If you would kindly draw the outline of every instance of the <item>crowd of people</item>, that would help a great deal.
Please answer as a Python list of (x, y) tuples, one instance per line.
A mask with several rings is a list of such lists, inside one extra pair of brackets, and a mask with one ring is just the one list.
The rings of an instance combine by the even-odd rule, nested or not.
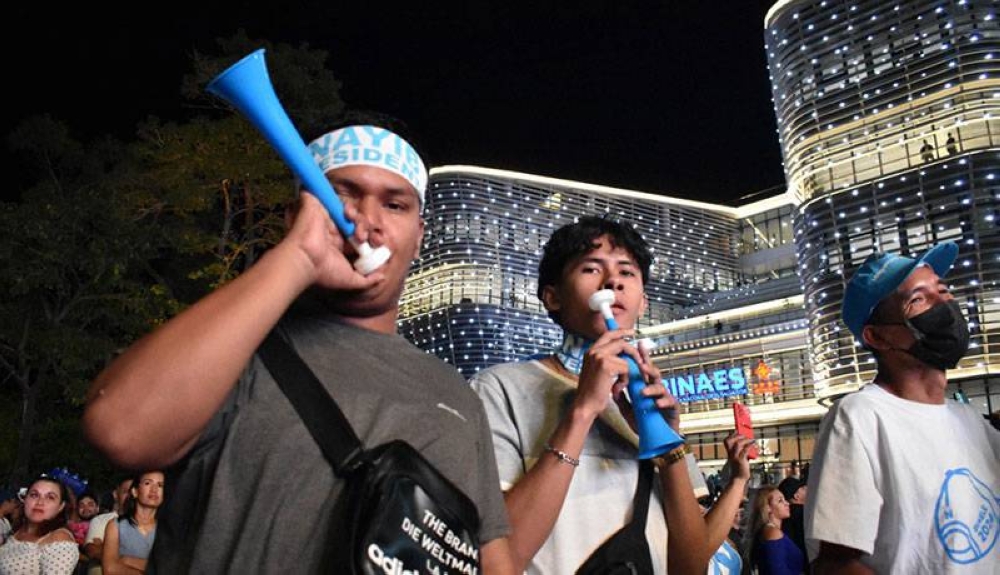
[[(269, 333), (290, 345), (338, 406), (366, 448), (404, 439), (475, 505), (477, 549), (465, 550), (484, 574), (596, 572), (625, 537), (641, 544), (631, 572), (683, 574), (726, 573), (997, 573), (1000, 436), (972, 407), (945, 400), (946, 370), (956, 365), (969, 343), (967, 322), (943, 280), (958, 253), (955, 244), (943, 243), (917, 258), (876, 253), (849, 279), (843, 306), (844, 321), (859, 343), (875, 355), (879, 375), (860, 392), (840, 400), (823, 422), (810, 469), (750, 490), (749, 439), (734, 433), (726, 438), (726, 481), (710, 498), (687, 444), (640, 460), (636, 422), (626, 389), (632, 362), (658, 415), (681, 436), (680, 405), (664, 386), (646, 348), (635, 344), (635, 325), (645, 310), (652, 252), (631, 224), (602, 216), (583, 217), (556, 230), (545, 246), (538, 270), (538, 298), (565, 336), (554, 349), (527, 360), (494, 366), (464, 382), (455, 370), (396, 335), (399, 300), (409, 267), (421, 248), (427, 172), (419, 155), (401, 135), (375, 126), (346, 126), (320, 136), (309, 145), (356, 226), (354, 240), (391, 249), (390, 260), (368, 276), (353, 269), (359, 253), (332, 225), (324, 207), (306, 192), (290, 210), (285, 238), (240, 277), (218, 289), (127, 349), (93, 382), (83, 423), (89, 439), (114, 463), (128, 469), (155, 469), (116, 486), (116, 511), (95, 517), (93, 496), (70, 506), (66, 488), (44, 476), (30, 485), (16, 529), (0, 549), (0, 573), (69, 573), (80, 565), (110, 573), (314, 573), (330, 569), (329, 544), (352, 529), (343, 507), (347, 479), (328, 460), (258, 352)], [(404, 573), (403, 560), (380, 547), (366, 549), (374, 572)], [(620, 329), (610, 329), (588, 301), (598, 289), (613, 292), (612, 313)], [(404, 518), (401, 536), (416, 539), (439, 524)]]
[(6, 498), (0, 505), (0, 575), (69, 575), (132, 574), (143, 573), (155, 539), (157, 511), (163, 501), (164, 475), (159, 471), (150, 471), (122, 480), (109, 495), (110, 508), (102, 508), (96, 495), (90, 491), (75, 492), (61, 476), (41, 473), (23, 491)]

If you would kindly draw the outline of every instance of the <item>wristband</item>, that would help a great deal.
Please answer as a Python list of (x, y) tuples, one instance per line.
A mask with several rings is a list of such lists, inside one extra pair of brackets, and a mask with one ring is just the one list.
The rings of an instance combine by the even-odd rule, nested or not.
[(691, 451), (687, 444), (683, 444), (671, 450), (662, 456), (663, 461), (668, 465), (683, 460)]
[(549, 452), (555, 455), (561, 463), (567, 464), (573, 467), (578, 467), (580, 463), (580, 460), (571, 456), (564, 452), (551, 446), (550, 444), (546, 443), (545, 446), (545, 451)]

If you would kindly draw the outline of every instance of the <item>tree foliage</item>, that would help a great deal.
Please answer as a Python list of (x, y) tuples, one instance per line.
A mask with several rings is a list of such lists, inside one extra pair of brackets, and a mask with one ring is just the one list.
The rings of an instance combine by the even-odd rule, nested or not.
[(13, 471), (18, 477), (27, 473), (34, 448), (32, 441), (36, 417), (45, 422), (51, 415), (71, 412), (80, 405), (89, 380), (121, 344), (165, 318), (177, 306), (142, 269), (157, 256), (158, 246), (146, 237), (143, 221), (128, 209), (127, 194), (116, 184), (120, 147), (108, 144), (86, 150), (69, 136), (64, 126), (47, 117), (29, 119), (15, 134), (23, 150), (37, 160), (37, 184), (25, 192), (20, 204), (0, 204), (0, 259), (6, 263), (5, 273), (0, 278), (0, 377), (5, 392), (10, 385), (20, 395), (20, 431)]
[[(287, 110), (303, 132), (334, 121), (344, 113), (339, 83), (325, 67), (326, 52), (253, 41), (241, 33), (220, 41), (218, 55), (192, 54), (192, 72), (183, 79), (182, 93), (191, 100), (191, 117), (169, 120), (150, 118), (138, 125), (135, 141), (124, 144), (105, 138), (85, 145), (74, 140), (65, 124), (46, 116), (26, 120), (9, 136), (9, 145), (32, 176), (18, 203), (0, 204), (0, 261), (5, 261), (5, 273), (0, 275), (0, 401), (0, 415), (15, 414), (18, 422), (15, 447), (13, 433), (0, 433), (0, 470), (10, 469), (9, 482), (24, 481), (29, 474), (58, 464), (94, 466), (94, 454), (81, 455), (82, 440), (76, 425), (89, 383), (117, 352), (213, 288), (237, 276), (281, 236), (283, 205), (295, 196), (293, 180), (275, 152), (246, 120), (203, 95), (203, 85), (220, 69), (259, 46), (265, 47), (271, 76)], [(106, 479), (110, 469), (83, 469), (83, 473)]]
[(182, 82), (182, 93), (196, 109), (228, 109), (226, 105), (204, 92), (204, 86), (223, 70), (254, 50), (263, 48), (270, 80), (283, 108), (304, 138), (308, 141), (317, 136), (344, 117), (345, 107), (340, 95), (341, 84), (325, 66), (328, 55), (327, 51), (311, 49), (306, 43), (297, 47), (249, 39), (242, 30), (231, 37), (217, 40), (219, 52), (211, 56), (197, 52), (192, 55), (192, 72), (186, 75)]

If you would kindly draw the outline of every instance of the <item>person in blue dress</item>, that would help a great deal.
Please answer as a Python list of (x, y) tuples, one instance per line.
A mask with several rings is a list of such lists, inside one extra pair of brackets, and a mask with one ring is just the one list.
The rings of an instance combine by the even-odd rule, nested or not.
[(805, 555), (782, 530), (782, 522), (790, 518), (790, 505), (780, 490), (774, 484), (760, 487), (754, 499), (751, 518), (751, 525), (753, 540), (750, 546), (750, 561), (743, 563), (755, 566), (759, 575), (802, 575), (805, 565)]

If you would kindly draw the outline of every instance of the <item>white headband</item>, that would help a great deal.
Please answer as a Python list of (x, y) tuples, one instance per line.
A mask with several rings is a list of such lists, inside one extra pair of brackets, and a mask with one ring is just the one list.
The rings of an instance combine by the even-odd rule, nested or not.
[(340, 167), (355, 165), (367, 165), (381, 168), (399, 175), (408, 181), (416, 190), (421, 206), (423, 206), (427, 179), (427, 171), (423, 162), (412, 146), (401, 137), (393, 132), (379, 127), (368, 125), (355, 125), (345, 127), (326, 134), (311, 142), (309, 147), (317, 163), (324, 173)]

